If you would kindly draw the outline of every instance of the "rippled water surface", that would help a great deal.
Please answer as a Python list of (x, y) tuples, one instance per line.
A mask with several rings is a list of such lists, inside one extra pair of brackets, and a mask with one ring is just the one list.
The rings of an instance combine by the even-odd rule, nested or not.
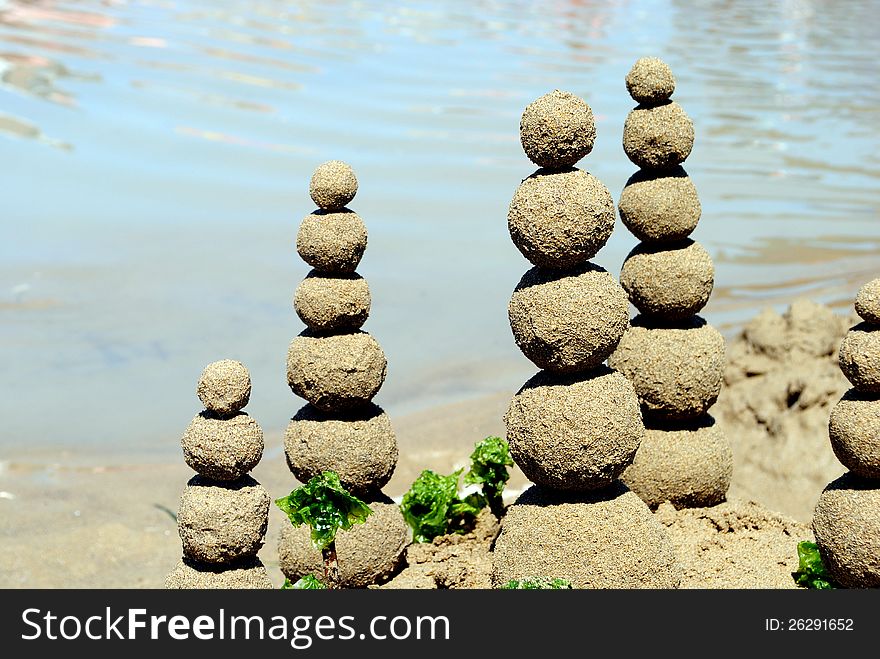
[[(291, 307), (292, 292), (308, 268), (295, 256), (294, 241), (300, 218), (312, 210), (307, 181), (317, 162), (343, 158), (356, 168), (361, 188), (352, 206), (367, 222), (371, 242), (360, 269), (373, 290), (373, 311), (366, 327), (384, 345), (390, 373), (378, 401), (394, 414), (494, 391), (513, 389), (534, 370), (514, 346), (506, 318), (507, 299), (527, 264), (508, 240), (505, 211), (516, 185), (533, 170), (518, 144), (518, 119), (525, 104), (557, 86), (585, 97), (597, 116), (597, 148), (580, 164), (604, 181), (616, 198), (633, 170), (620, 145), (623, 122), (632, 105), (622, 80), (637, 56), (661, 55), (677, 74), (676, 98), (695, 121), (697, 140), (686, 166), (700, 192), (704, 217), (693, 236), (708, 248), (716, 262), (716, 289), (705, 316), (727, 331), (765, 305), (783, 306), (801, 294), (846, 308), (859, 285), (879, 272), (880, 76), (875, 54), (880, 5), (874, 2), (622, 2), (331, 2), (82, 0), (68, 2), (0, 0), (0, 152), (4, 166), (0, 274), (0, 375), (3, 381), (1, 444), (9, 454), (59, 444), (121, 451), (153, 445), (160, 454), (176, 451), (174, 441), (199, 406), (193, 390), (203, 364), (228, 355), (249, 364), (255, 385), (250, 410), (267, 430), (281, 428), (299, 405), (285, 384), (287, 342), (303, 328)], [(596, 260), (615, 274), (636, 240), (620, 226)]]

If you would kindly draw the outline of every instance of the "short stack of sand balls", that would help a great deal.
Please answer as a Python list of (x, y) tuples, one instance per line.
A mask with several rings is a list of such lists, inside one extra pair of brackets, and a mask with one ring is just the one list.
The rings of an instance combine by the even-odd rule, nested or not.
[(690, 153), (694, 142), (693, 124), (680, 105), (670, 99), (676, 84), (670, 68), (659, 58), (639, 58), (626, 77), (627, 90), (639, 105), (631, 111), (624, 125), (623, 146), (628, 158), (641, 169), (629, 179), (620, 197), (618, 208), (623, 224), (642, 242), (627, 255), (619, 280), (639, 313), (611, 356), (608, 364), (632, 380), (644, 415), (646, 432), (632, 465), (623, 473), (622, 480), (652, 508), (668, 500), (677, 508), (713, 506), (724, 501), (732, 477), (733, 459), (730, 444), (707, 411), (719, 395), (724, 369), (724, 341), (722, 335), (697, 314), (708, 301), (714, 284), (714, 266), (706, 249), (688, 237), (700, 220), (701, 208), (695, 187), (681, 165)]
[(243, 589), (274, 587), (257, 554), (263, 544), (268, 524), (269, 496), (263, 487), (248, 474), (260, 461), (264, 446), (263, 432), (257, 422), (242, 410), (250, 399), (251, 381), (247, 368), (239, 361), (223, 360), (207, 365), (199, 380), (196, 392), (206, 409), (195, 417), (183, 435), (181, 443), (186, 463), (198, 474), (189, 481), (181, 498), (177, 518), (183, 549), (183, 560), (166, 578), (165, 586), (170, 589), (213, 588)]
[(853, 326), (842, 341), (839, 351), (839, 366), (853, 386), (832, 409), (829, 422), (829, 436), (835, 455), (849, 471), (828, 485), (818, 499), (812, 522), (813, 529), (823, 561), (836, 584), (850, 588), (880, 588), (880, 279), (876, 279), (862, 286), (855, 300), (856, 313), (865, 321)]
[[(391, 479), (398, 457), (396, 438), (387, 414), (371, 401), (385, 381), (387, 361), (381, 346), (369, 333), (359, 330), (369, 316), (371, 297), (367, 282), (355, 272), (367, 246), (367, 230), (361, 218), (346, 206), (353, 200), (359, 185), (351, 167), (342, 161), (331, 161), (318, 166), (311, 179), (310, 196), (320, 208), (304, 218), (297, 235), (297, 252), (313, 269), (296, 289), (293, 308), (308, 328), (290, 342), (287, 361), (287, 379), (292, 392), (308, 401), (291, 420), (284, 439), (288, 466), (295, 477), (302, 483), (328, 469), (337, 472), (344, 487), (367, 503), (374, 512), (365, 523), (338, 534), (336, 542), (341, 584), (350, 587), (362, 587), (384, 580), (399, 566), (411, 534), (396, 504), (380, 490)], [(284, 524), (279, 543), (280, 568), (292, 582), (309, 573), (323, 577), (321, 552), (311, 546), (308, 528)]]
[(541, 371), (524, 384), (511, 402), (504, 421), (513, 458), (533, 484), (508, 509), (494, 550), (492, 583), (497, 586), (515, 578), (565, 578), (578, 588), (676, 587), (681, 577), (672, 546), (647, 506), (618, 480), (639, 446), (644, 429), (636, 393), (628, 378), (603, 365), (628, 327), (628, 302), (625, 292), (607, 271), (589, 261), (601, 249), (612, 233), (615, 217), (613, 198), (599, 179), (573, 166), (592, 150), (596, 133), (592, 110), (580, 97), (556, 90), (532, 102), (521, 115), (520, 136), (526, 155), (541, 168), (521, 183), (509, 207), (508, 226), (513, 243), (533, 265), (516, 287), (509, 304), (509, 321), (518, 347)]

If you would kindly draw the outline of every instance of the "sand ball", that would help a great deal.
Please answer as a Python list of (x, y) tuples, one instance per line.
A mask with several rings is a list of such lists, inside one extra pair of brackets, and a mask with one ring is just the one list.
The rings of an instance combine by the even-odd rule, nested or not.
[(693, 422), (667, 423), (657, 427), (648, 426), (632, 464), (624, 472), (620, 479), (652, 509), (668, 500), (677, 508), (710, 507), (725, 501), (733, 470), (733, 457), (730, 443), (710, 415), (704, 415)]
[(523, 149), (530, 160), (540, 167), (559, 169), (570, 167), (592, 151), (596, 135), (595, 122), (590, 106), (582, 99), (568, 92), (556, 90), (538, 98), (525, 108), (520, 122), (520, 137)]
[(258, 464), (262, 456), (264, 445), (263, 433), (259, 425), (253, 418), (242, 412), (228, 418), (220, 418), (209, 412), (202, 412), (194, 418), (186, 430), (181, 440), (185, 461), (190, 467), (201, 475), (214, 480), (225, 481), (237, 480), (246, 474)]
[(847, 473), (828, 485), (818, 499), (812, 522), (812, 526), (823, 561), (835, 582), (847, 588), (880, 588), (880, 491), (877, 480), (869, 480)]
[(512, 579), (543, 577), (568, 579), (574, 588), (619, 589), (642, 588), (676, 588), (681, 580), (681, 569), (665, 529), (641, 500), (618, 481), (607, 488), (584, 494), (562, 493), (534, 486), (528, 488), (508, 510), (494, 548), (492, 582), (496, 588)]
[(197, 394), (206, 409), (219, 415), (230, 415), (237, 412), (247, 405), (251, 392), (251, 379), (247, 368), (241, 362), (227, 359), (214, 362), (206, 366), (200, 377), (197, 387)]
[(174, 570), (165, 579), (165, 589), (273, 589), (274, 586), (262, 562), (255, 557), (235, 566), (223, 566), (200, 564), (184, 557)]
[(367, 246), (367, 231), (362, 219), (355, 213), (346, 209), (335, 212), (318, 210), (305, 217), (302, 222), (297, 235), (297, 252), (307, 264), (319, 271), (339, 273), (355, 271)]
[(197, 475), (189, 481), (181, 499), (178, 514), (178, 528), (186, 557), (198, 562), (217, 564), (231, 563), (255, 555), (262, 546), (268, 522), (269, 497), (265, 489), (249, 475), (235, 482), (219, 483)]
[(571, 268), (582, 264), (592, 257), (605, 245), (613, 230), (615, 215), (613, 200), (608, 190), (597, 178), (582, 170), (573, 169), (561, 172), (537, 171), (522, 182), (515, 192), (508, 211), (508, 227), (513, 242), (523, 255), (536, 266), (551, 268)]
[(285, 448), (288, 465), (295, 478), (304, 483), (324, 471), (332, 470), (337, 472), (343, 485), (358, 496), (380, 489), (390, 480), (398, 459), (398, 450), (395, 436), (389, 417), (380, 407), (369, 402), (363, 409), (344, 415), (329, 415), (308, 404), (298, 411), (289, 424), (285, 436)]
[(662, 59), (651, 57), (645, 57), (637, 60), (632, 67), (626, 77), (626, 86), (630, 95), (636, 102), (648, 105), (654, 105), (667, 100), (675, 90), (675, 79), (669, 66)]
[(859, 476), (866, 478), (880, 479), (880, 399), (874, 394), (866, 394), (850, 389), (831, 411), (829, 422), (829, 436), (834, 453), (840, 462), (849, 470)]
[(649, 169), (666, 169), (681, 164), (690, 154), (694, 141), (694, 129), (692, 121), (679, 104), (671, 101), (654, 107), (638, 106), (629, 113), (624, 126), (623, 137), (623, 148), (630, 160), (640, 168)]
[(563, 272), (535, 267), (526, 272), (515, 289), (508, 307), (510, 325), (517, 345), (528, 358), (540, 368), (558, 372), (577, 372), (587, 370), (601, 364), (615, 348), (629, 324), (629, 304), (625, 293), (609, 273), (602, 268), (588, 263), (574, 271)]
[(857, 390), (865, 392), (880, 393), (880, 328), (874, 325), (863, 322), (851, 328), (842, 341), (839, 350), (839, 365), (842, 372)]
[(321, 209), (330, 210), (337, 210), (342, 208), (352, 201), (357, 192), (358, 182), (353, 170), (347, 163), (336, 160), (323, 163), (316, 168), (311, 179), (309, 191), (312, 199)]
[[(382, 495), (380, 499), (367, 502), (373, 511), (364, 524), (355, 524), (351, 530), (338, 532), (335, 540), (341, 585), (350, 588), (358, 588), (381, 582), (389, 578), (402, 563), (405, 550), (411, 540), (411, 530), (404, 520), (398, 506), (389, 498)], [(312, 546), (308, 526), (293, 527), (288, 521), (283, 523), (278, 545), (280, 568), (287, 578), (294, 581), (309, 573), (324, 581), (322, 553)]]
[(651, 321), (642, 316), (637, 316), (608, 360), (608, 365), (619, 371), (632, 381), (645, 415), (653, 418), (682, 419), (694, 418), (704, 413), (717, 399), (722, 384), (724, 365), (724, 339), (716, 329), (697, 316), (673, 326), (666, 326)]
[(686, 238), (696, 227), (701, 215), (701, 206), (696, 188), (684, 169), (679, 166), (658, 172), (653, 170), (638, 170), (627, 182), (618, 201), (618, 209), (622, 222), (637, 239), (647, 242), (674, 241)]
[(317, 332), (332, 332), (344, 330), (350, 331), (359, 329), (368, 318), (371, 302), (369, 287), (366, 280), (356, 273), (327, 276), (313, 269), (295, 290), (294, 307), (301, 320), (311, 329)]
[(512, 457), (528, 479), (539, 485), (562, 490), (581, 491), (604, 487), (616, 479), (631, 462), (644, 432), (638, 401), (631, 383), (620, 374), (605, 367), (600, 367), (580, 376), (561, 376), (542, 371), (531, 378), (512, 399), (504, 419)]
[(699, 312), (708, 301), (714, 285), (714, 268), (710, 255), (698, 242), (687, 239), (679, 243), (658, 245), (654, 244), (640, 244), (629, 253), (621, 270), (620, 281), (634, 306), (644, 314), (666, 319), (682, 319)]
[(378, 342), (370, 335), (361, 331), (329, 336), (319, 336), (307, 329), (294, 339), (289, 346), (287, 362), (288, 383), (292, 391), (322, 411), (335, 412), (354, 409), (370, 401), (379, 390), (385, 380), (387, 363), (384, 353)]
[(855, 310), (862, 319), (870, 323), (880, 324), (880, 279), (874, 279), (861, 287), (855, 300)]

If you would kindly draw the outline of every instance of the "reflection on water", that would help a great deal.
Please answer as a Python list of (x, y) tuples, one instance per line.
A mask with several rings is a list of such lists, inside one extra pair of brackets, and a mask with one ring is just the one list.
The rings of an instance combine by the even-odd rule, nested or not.
[[(582, 165), (603, 180), (616, 196), (633, 170), (619, 144), (630, 102), (622, 80), (636, 57), (655, 53), (670, 62), (679, 81), (675, 97), (695, 120), (698, 141), (686, 165), (700, 192), (704, 215), (695, 235), (716, 258), (717, 288), (706, 314), (718, 327), (731, 328), (766, 304), (781, 306), (800, 293), (843, 307), (880, 266), (880, 237), (874, 225), (878, 211), (880, 82), (873, 47), (880, 9), (874, 2), (758, 1), (689, 3), (678, 0), (448, 3), (432, 0), (405, 3), (157, 0), (0, 1), (0, 147), (4, 164), (3, 240), (0, 244), (0, 374), (14, 395), (4, 396), (2, 445), (92, 444), (116, 450), (149, 443), (168, 453), (198, 404), (192, 389), (204, 363), (227, 355), (247, 362), (255, 379), (251, 412), (268, 428), (280, 428), (299, 405), (284, 384), (286, 343), (301, 327), (290, 306), (293, 290), (307, 270), (293, 250), (298, 220), (312, 210), (306, 183), (315, 164), (334, 157), (351, 161), (362, 184), (354, 206), (370, 227), (370, 245), (360, 271), (370, 282), (374, 300), (368, 328), (386, 348), (391, 368), (379, 400), (393, 413), (515, 386), (534, 370), (516, 351), (505, 320), (508, 295), (527, 266), (506, 237), (506, 207), (518, 182), (532, 171), (517, 142), (518, 115), (529, 101), (556, 86), (587, 97), (598, 119), (598, 144)], [(615, 273), (635, 240), (620, 226), (596, 260)]]

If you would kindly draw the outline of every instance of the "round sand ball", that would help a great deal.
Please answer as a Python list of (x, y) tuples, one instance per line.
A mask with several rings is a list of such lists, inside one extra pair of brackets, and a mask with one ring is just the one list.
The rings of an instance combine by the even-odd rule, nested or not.
[[(398, 507), (391, 499), (383, 496), (380, 500), (368, 503), (373, 512), (363, 524), (355, 524), (349, 531), (338, 531), (336, 538), (336, 544), (340, 581), (345, 588), (360, 588), (387, 580), (402, 563), (405, 550), (411, 540), (411, 532)], [(288, 523), (283, 523), (278, 545), (280, 567), (285, 576), (293, 582), (310, 572), (323, 581), (323, 564), (321, 551), (314, 548), (311, 542), (309, 529), (305, 526), (295, 527)]]
[(186, 557), (198, 562), (214, 564), (227, 564), (254, 556), (262, 546), (268, 522), (269, 497), (265, 489), (251, 477), (245, 476), (236, 482), (220, 483), (196, 475), (189, 481), (181, 499), (178, 514), (178, 528)]
[(677, 241), (686, 238), (696, 227), (701, 215), (701, 206), (696, 188), (684, 169), (679, 166), (665, 171), (640, 170), (628, 180), (619, 198), (618, 209), (622, 222), (637, 239), (646, 242)]
[(608, 365), (619, 371), (632, 381), (646, 417), (672, 419), (689, 419), (703, 414), (717, 399), (722, 384), (724, 365), (724, 339), (718, 331), (698, 316), (672, 327), (653, 323), (641, 316), (637, 316), (608, 360)]
[(552, 173), (545, 170), (539, 170), (524, 180), (515, 192), (508, 211), (508, 227), (513, 242), (523, 255), (536, 266), (551, 268), (571, 268), (582, 264), (592, 257), (605, 245), (613, 230), (615, 215), (613, 200), (607, 188), (595, 177), (584, 171), (573, 169), (568, 171)]
[(626, 87), (631, 97), (638, 103), (648, 105), (654, 105), (666, 101), (673, 94), (675, 87), (675, 79), (669, 66), (659, 58), (645, 57), (636, 61), (626, 77)]
[(319, 336), (307, 329), (292, 341), (289, 348), (287, 362), (288, 383), (292, 391), (324, 412), (339, 412), (354, 409), (369, 402), (379, 390), (385, 380), (387, 363), (384, 353), (378, 342), (370, 335), (361, 331), (346, 334)]
[(232, 567), (201, 564), (183, 558), (176, 568), (165, 579), (165, 589), (273, 589), (274, 587), (265, 567), (259, 559), (254, 558)]
[(239, 479), (253, 469), (260, 461), (264, 447), (264, 438), (260, 425), (251, 417), (242, 411), (230, 418), (220, 418), (208, 412), (202, 412), (194, 418), (181, 439), (181, 444), (187, 465), (201, 475), (219, 481), (233, 481)]
[(601, 367), (580, 376), (559, 376), (543, 371), (532, 377), (513, 398), (504, 419), (512, 457), (528, 479), (537, 484), (558, 490), (583, 491), (604, 487), (613, 482), (631, 462), (644, 433), (638, 400), (630, 382), (620, 374), (605, 367)]
[(839, 365), (842, 372), (857, 390), (864, 392), (880, 393), (880, 327), (864, 322), (855, 326), (848, 331), (840, 345), (839, 354)]
[(251, 381), (248, 369), (240, 362), (226, 359), (214, 362), (206, 366), (198, 382), (197, 389), (197, 394), (206, 409), (219, 415), (233, 415), (248, 404), (251, 392)]
[(297, 235), (297, 252), (308, 265), (322, 272), (347, 273), (354, 272), (362, 257), (367, 245), (367, 231), (362, 219), (355, 213), (346, 209), (334, 212), (320, 210), (312, 213), (303, 219)]
[(311, 179), (309, 191), (312, 199), (319, 208), (326, 210), (337, 210), (342, 208), (352, 201), (357, 192), (358, 184), (354, 171), (347, 163), (336, 160), (323, 163), (316, 168)]
[(311, 329), (317, 332), (325, 332), (350, 331), (359, 329), (368, 318), (371, 302), (370, 291), (366, 280), (354, 273), (328, 276), (313, 269), (300, 284), (296, 290), (294, 298), (294, 308), (301, 320)]
[(699, 312), (707, 302), (714, 286), (714, 268), (710, 255), (699, 243), (687, 239), (680, 243), (656, 245), (640, 244), (628, 254), (621, 271), (620, 281), (631, 302), (641, 313), (659, 318), (673, 320), (686, 318)]
[(494, 549), (492, 583), (496, 588), (512, 579), (532, 578), (539, 576), (568, 579), (574, 588), (616, 589), (645, 588), (676, 588), (681, 580), (681, 569), (665, 529), (641, 500), (618, 481), (608, 487), (591, 493), (574, 495), (533, 486), (527, 489), (507, 511)]
[(840, 462), (853, 473), (864, 478), (880, 479), (880, 399), (874, 394), (866, 394), (850, 389), (831, 411), (829, 423), (829, 436), (834, 453)]
[(730, 444), (711, 416), (706, 415), (693, 422), (687, 422), (656, 428), (648, 427), (632, 463), (623, 473), (620, 479), (652, 509), (668, 500), (677, 508), (709, 507), (724, 502), (731, 480), (733, 468), (733, 456)]
[(332, 470), (337, 472), (343, 485), (358, 497), (379, 490), (390, 480), (398, 459), (398, 449), (394, 432), (389, 417), (379, 406), (369, 403), (361, 410), (345, 415), (329, 415), (308, 404), (298, 411), (289, 424), (285, 436), (285, 447), (288, 466), (295, 477), (303, 483), (325, 471)]
[(875, 279), (863, 285), (856, 296), (855, 303), (855, 310), (862, 319), (870, 323), (880, 324), (880, 279)]
[(812, 527), (825, 565), (836, 583), (847, 588), (880, 588), (880, 491), (876, 480), (869, 480), (847, 473), (828, 485), (819, 497), (813, 516)]
[(556, 90), (538, 98), (525, 108), (520, 122), (520, 137), (523, 149), (530, 160), (540, 167), (552, 169), (560, 169), (570, 167), (592, 151), (596, 135), (595, 123), (591, 108), (584, 100), (568, 92)]
[(692, 121), (679, 104), (671, 101), (654, 107), (638, 106), (629, 113), (624, 126), (623, 137), (623, 148), (630, 160), (639, 167), (645, 169), (666, 169), (681, 164), (690, 154), (694, 141), (694, 129)]
[(513, 293), (508, 308), (510, 324), (516, 343), (525, 355), (540, 368), (562, 373), (588, 370), (604, 362), (616, 346), (629, 324), (629, 304), (625, 293), (609, 273), (598, 266), (588, 264), (573, 272), (564, 272), (533, 267), (522, 278)]

